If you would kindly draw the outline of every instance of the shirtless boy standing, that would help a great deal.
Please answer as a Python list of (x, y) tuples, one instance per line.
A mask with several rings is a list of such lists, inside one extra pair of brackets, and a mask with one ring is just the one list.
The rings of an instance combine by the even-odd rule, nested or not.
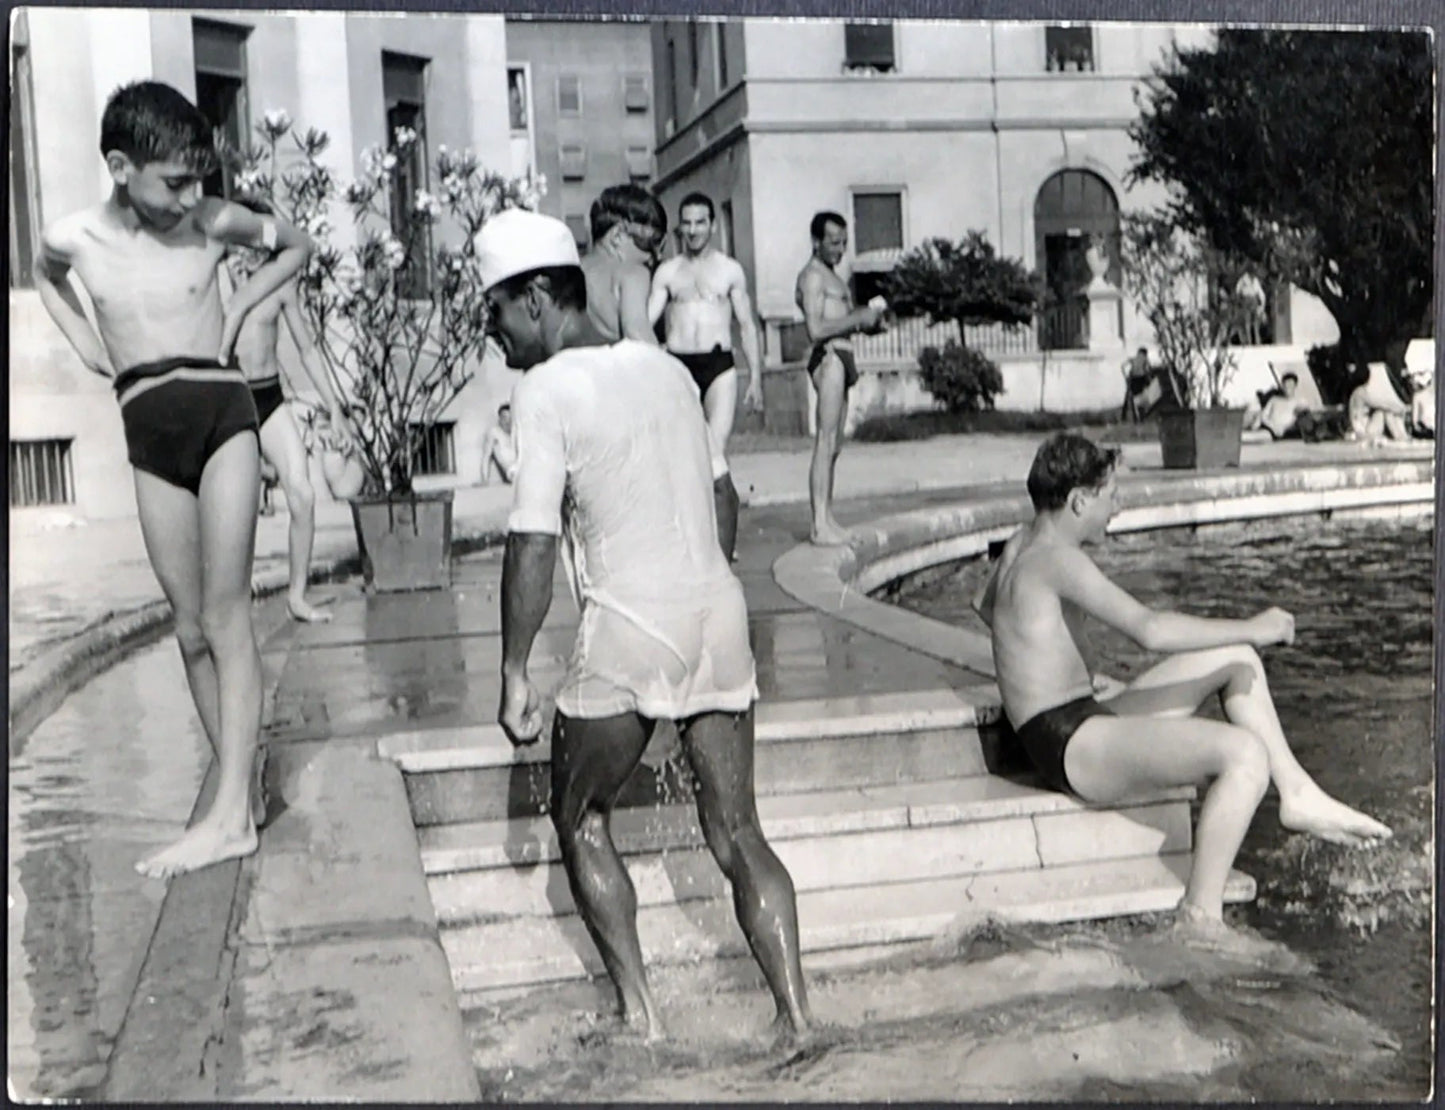
[[(1011, 538), (975, 605), (992, 632), (994, 663), (1006, 714), (1045, 785), (1105, 806), (1160, 789), (1209, 782), (1197, 822), (1195, 859), (1174, 926), (1185, 941), (1247, 954), (1260, 944), (1224, 924), (1222, 913), (1226, 879), (1249, 824), (1271, 780), (1279, 792), (1281, 825), (1342, 844), (1361, 845), (1391, 836), (1388, 827), (1328, 796), (1298, 763), (1282, 731), (1257, 649), (1294, 640), (1294, 619), (1277, 607), (1243, 620), (1203, 618), (1146, 607), (1108, 579), (1081, 548), (1102, 539), (1115, 505), (1117, 449), (1103, 450), (1081, 436), (1063, 433), (1040, 446), (1027, 481), (1037, 516)], [(1081, 613), (1097, 618), (1165, 658), (1125, 685), (1091, 674), (1078, 645)], [(1229, 724), (1192, 716), (1209, 696), (1218, 695)]]
[(588, 292), (588, 314), (600, 333), (612, 343), (625, 338), (656, 344), (657, 339), (647, 313), (652, 265), (665, 237), (667, 222), (662, 206), (646, 189), (631, 183), (605, 188), (593, 204), (589, 215), (593, 247), (581, 264)]
[(807, 368), (817, 393), (816, 431), (810, 471), (811, 541), (820, 545), (847, 543), (848, 533), (834, 518), (832, 508), (835, 469), (844, 431), (847, 391), (859, 379), (851, 339), (853, 334), (878, 329), (886, 310), (874, 304), (855, 309), (849, 289), (835, 269), (845, 253), (847, 242), (847, 221), (834, 211), (817, 212), (810, 223), (813, 255), (799, 274), (796, 285), (796, 301), (803, 314), (808, 336), (813, 345)]
[[(209, 811), (176, 842), (136, 865), (142, 873), (163, 878), (255, 851), (257, 835), (250, 788), (261, 717), (261, 667), (252, 625), (250, 582), (259, 488), (256, 410), (244, 378), (233, 362), (233, 348), (246, 313), (289, 280), (303, 266), (311, 246), (295, 228), (217, 198), (201, 197), (201, 182), (217, 163), (211, 127), (195, 107), (170, 86), (143, 80), (113, 93), (102, 116), (100, 149), (114, 184), (108, 200), (59, 220), (46, 228), (35, 274), (42, 301), (87, 368), (114, 379), (135, 483), (139, 518), (152, 566), (170, 604), (193, 699), (219, 765), (219, 785)], [(270, 258), (222, 309), (218, 267), (231, 245), (264, 249)], [(73, 271), (93, 304), (97, 328), (92, 329), (69, 275)]]
[[(278, 357), (279, 325), (284, 320), (303, 367), (329, 413), (329, 433), (339, 450), (348, 442), (347, 418), (321, 359), (307, 322), (302, 315), (295, 284), (290, 282), (265, 298), (247, 313), (236, 343), (236, 355), (250, 387), (257, 410), (261, 456), (274, 467), (287, 504), (290, 523), (288, 538), (289, 578), (287, 609), (293, 619), (303, 622), (330, 622), (331, 614), (310, 604), (305, 598), (315, 534), (315, 493), (308, 472), (308, 454), (281, 387), (282, 372)], [(233, 253), (233, 272), (240, 276), (251, 270), (254, 252)], [(265, 218), (274, 215), (269, 205), (257, 199), (240, 198), (240, 203)]]

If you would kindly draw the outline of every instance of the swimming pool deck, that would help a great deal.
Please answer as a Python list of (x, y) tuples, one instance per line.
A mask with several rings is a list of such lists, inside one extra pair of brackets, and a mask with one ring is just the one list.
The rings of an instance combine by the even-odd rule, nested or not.
[[(498, 694), (500, 558), (486, 550), (459, 560), (452, 590), (368, 598), (353, 581), (317, 587), (336, 599), (334, 624), (280, 627), (263, 645), (273, 813), (256, 856), (173, 881), (111, 1062), (107, 1098), (451, 1101), (477, 1098), (477, 1080), (421, 865), (405, 789), (395, 763), (376, 757), (378, 740), (401, 733), (478, 728), (494, 723)], [(740, 456), (734, 469), (745, 498), (736, 568), (748, 594), (763, 704), (850, 699), (906, 715), (910, 697), (951, 689), (986, 714), (996, 703), (979, 642), (866, 599), (867, 584), (909, 570), (910, 552), (959, 534), (959, 512), (976, 514), (974, 537), (1011, 526), (1021, 513), (1019, 479), (1040, 437), (963, 437), (896, 445), (848, 445), (840, 469), (838, 516), (846, 525), (863, 525), (849, 550), (806, 547), (806, 455)], [(1327, 510), (1320, 489), (1433, 486), (1433, 444), (1369, 451), (1347, 446), (1246, 444), (1242, 469), (1208, 475), (1159, 470), (1155, 445), (1129, 447), (1125, 505), (1211, 503), (1252, 495), (1260, 512)], [(533, 656), (539, 672), (557, 671), (566, 659), (575, 613), (561, 583)], [(469, 491), (457, 498), (458, 532), (475, 537), (500, 528), (506, 500), (495, 492)], [(326, 519), (321, 530), (341, 567), (349, 522)], [(1198, 508), (1170, 522), (1211, 519)]]

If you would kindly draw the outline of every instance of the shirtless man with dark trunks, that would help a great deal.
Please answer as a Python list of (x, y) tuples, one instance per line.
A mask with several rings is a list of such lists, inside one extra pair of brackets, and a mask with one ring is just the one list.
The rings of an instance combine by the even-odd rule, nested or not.
[[(709, 430), (720, 452), (724, 453), (734, 424), (738, 393), (732, 338), (733, 320), (737, 320), (743, 354), (750, 376), (743, 404), (758, 410), (763, 404), (760, 343), (742, 266), (712, 245), (715, 210), (710, 197), (694, 192), (683, 199), (679, 209), (679, 228), (683, 252), (659, 265), (652, 282), (647, 314), (653, 326), (666, 315), (666, 349), (686, 365), (699, 391)], [(735, 536), (723, 535), (719, 538), (730, 556)], [(721, 496), (738, 497), (730, 479)]]
[(592, 206), (590, 214), (592, 248), (581, 263), (588, 291), (588, 314), (601, 334), (612, 342), (625, 338), (656, 344), (657, 339), (648, 315), (648, 299), (651, 280), (651, 267), (666, 235), (666, 213), (649, 191), (631, 183), (605, 188)]
[[(1175, 929), (1185, 942), (1251, 956), (1267, 945), (1225, 925), (1222, 914), (1225, 882), (1254, 813), (1272, 781), (1279, 793), (1279, 817), (1283, 827), (1355, 847), (1390, 837), (1389, 828), (1327, 795), (1298, 762), (1284, 736), (1257, 649), (1294, 641), (1294, 618), (1275, 607), (1243, 620), (1204, 618), (1146, 607), (1108, 579), (1082, 548), (1102, 539), (1115, 506), (1117, 449), (1101, 449), (1083, 437), (1064, 432), (1040, 447), (1027, 480), (1036, 518), (1011, 538), (975, 605), (992, 632), (994, 663), (1006, 714), (1045, 785), (1097, 805), (1111, 805), (1152, 791), (1208, 782), (1197, 824), (1194, 863), (1176, 915)], [(1167, 656), (1127, 684), (1091, 674), (1079, 647), (1081, 618), (1085, 613), (1124, 633), (1145, 648)], [(1193, 716), (1209, 697), (1218, 696), (1228, 723)]]
[(844, 433), (847, 393), (858, 377), (851, 336), (876, 330), (885, 317), (886, 306), (873, 304), (855, 309), (849, 289), (835, 269), (847, 249), (847, 221), (836, 212), (825, 211), (815, 214), (810, 225), (813, 255), (797, 277), (796, 302), (802, 311), (807, 332), (813, 346), (807, 367), (817, 394), (816, 430), (810, 471), (811, 541), (818, 545), (845, 544), (850, 535), (833, 517), (832, 506), (835, 468)]
[[(218, 162), (211, 125), (177, 90), (157, 82), (141, 80), (113, 93), (102, 115), (100, 147), (113, 183), (112, 194), (100, 204), (54, 221), (45, 230), (35, 275), (42, 302), (87, 369), (114, 380), (134, 479), (139, 519), (150, 561), (173, 612), (175, 630), (197, 711), (218, 762), (218, 787), (209, 809), (175, 843), (136, 865), (143, 874), (164, 878), (256, 851), (257, 796), (252, 792), (262, 708), (262, 674), (251, 614), (251, 572), (259, 496), (257, 409), (232, 353), (245, 315), (299, 272), (310, 251), (309, 239), (295, 228), (219, 198), (201, 196), (201, 183)], [(263, 250), (268, 259), (223, 307), (219, 286), (220, 263), (233, 246)], [(72, 272), (91, 299), (97, 325), (92, 328), (73, 284)]]

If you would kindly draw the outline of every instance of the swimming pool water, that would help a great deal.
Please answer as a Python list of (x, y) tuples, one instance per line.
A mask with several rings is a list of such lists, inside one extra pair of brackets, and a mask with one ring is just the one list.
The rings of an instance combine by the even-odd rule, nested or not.
[[(1401, 1039), (1401, 1076), (1428, 1081), (1432, 982), (1431, 934), (1434, 864), (1434, 767), (1432, 696), (1433, 594), (1433, 519), (1323, 522), (1309, 517), (1115, 536), (1092, 550), (1097, 562), (1114, 580), (1145, 603), (1205, 616), (1243, 617), (1272, 604), (1296, 615), (1296, 642), (1262, 652), (1282, 724), (1300, 761), (1325, 790), (1391, 824), (1396, 838), (1381, 850), (1352, 851), (1289, 834), (1279, 827), (1272, 794), (1258, 812), (1236, 866), (1258, 879), (1260, 897), (1245, 913), (1250, 923), (1315, 960), (1325, 982), (1355, 1009), (1377, 1020)], [(890, 600), (914, 611), (986, 632), (969, 605), (989, 566), (982, 559), (923, 571), (891, 592)], [(1096, 668), (1126, 679), (1153, 659), (1125, 636), (1095, 623), (1088, 634)]]

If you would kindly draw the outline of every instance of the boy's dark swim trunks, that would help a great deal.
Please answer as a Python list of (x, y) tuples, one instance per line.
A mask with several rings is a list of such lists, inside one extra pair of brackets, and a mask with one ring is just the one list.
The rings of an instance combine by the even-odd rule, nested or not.
[(278, 374), (267, 378), (254, 380), (248, 383), (256, 405), (259, 427), (264, 427), (268, 420), (284, 403), (285, 399)]
[(1089, 718), (1099, 715), (1118, 716), (1091, 695), (1087, 695), (1040, 712), (1016, 729), (1016, 734), (1030, 759), (1046, 785), (1059, 792), (1074, 793), (1064, 769), (1064, 758), (1067, 745), (1080, 726)]
[(134, 467), (198, 496), (205, 464), (230, 438), (247, 431), (258, 433), (259, 423), (251, 391), (238, 367), (224, 367), (213, 359), (182, 356), (139, 365), (119, 373), (114, 384), (121, 409), (130, 462)]

